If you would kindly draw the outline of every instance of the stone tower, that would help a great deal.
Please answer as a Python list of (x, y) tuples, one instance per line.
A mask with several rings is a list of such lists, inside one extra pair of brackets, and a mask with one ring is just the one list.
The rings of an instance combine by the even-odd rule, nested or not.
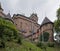
[(37, 23), (38, 21), (38, 17), (36, 13), (32, 13), (30, 17), (30, 19)]
[(3, 13), (3, 9), (1, 5), (1, 2), (0, 4), (0, 16), (4, 18), (5, 17), (6, 17), (5, 13)]
[(12, 19), (10, 13), (8, 13), (6, 17), (6, 18), (11, 19)]
[(4, 11), (1, 5), (1, 2), (0, 4), (0, 17), (1, 17), (12, 22), (14, 21), (12, 19), (10, 13), (7, 14), (7, 15), (2, 11)]
[(0, 2), (0, 12), (3, 12), (3, 10)]
[(49, 42), (53, 41), (53, 22), (51, 22), (46, 16), (42, 23), (40, 27), (40, 34), (45, 33), (43, 32), (48, 32), (49, 34), (49, 40), (47, 41), (51, 41)]

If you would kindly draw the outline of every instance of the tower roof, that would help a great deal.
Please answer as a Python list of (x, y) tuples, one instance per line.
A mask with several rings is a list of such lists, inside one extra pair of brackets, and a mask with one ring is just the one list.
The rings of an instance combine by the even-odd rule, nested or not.
[(3, 10), (1, 5), (1, 1), (0, 4), (0, 10)]
[(41, 25), (43, 25), (49, 23), (54, 23), (52, 22), (46, 17), (45, 18), (42, 23)]
[(37, 18), (37, 14), (36, 13), (32, 13), (31, 16), (32, 17), (36, 16)]
[(8, 13), (5, 18), (6, 19), (12, 21), (14, 23), (12, 18), (10, 14), (11, 13)]
[(11, 16), (9, 12), (7, 15), (7, 18), (11, 19)]
[(32, 13), (30, 17), (30, 19), (37, 23), (38, 21), (38, 17), (36, 13)]

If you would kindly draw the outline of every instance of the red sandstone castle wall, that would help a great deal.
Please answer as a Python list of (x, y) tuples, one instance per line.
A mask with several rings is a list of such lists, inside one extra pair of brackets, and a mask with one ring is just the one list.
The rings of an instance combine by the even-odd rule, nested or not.
[[(33, 38), (37, 37), (36, 33), (37, 35), (37, 31), (39, 28), (41, 26), (31, 20), (28, 19), (24, 17), (20, 16), (19, 17), (15, 16), (17, 17), (13, 17), (13, 20), (16, 26), (19, 31), (22, 30), (26, 31), (26, 32), (22, 34), (25, 36), (27, 36), (33, 34), (31, 32), (33, 29), (36, 34), (32, 36), (34, 37)], [(31, 37), (30, 36), (30, 38), (31, 38)]]
[(49, 23), (51, 24), (48, 23), (48, 24), (43, 25), (40, 30), (40, 34), (42, 34), (44, 32), (48, 32), (49, 34), (49, 41), (53, 41), (53, 24)]

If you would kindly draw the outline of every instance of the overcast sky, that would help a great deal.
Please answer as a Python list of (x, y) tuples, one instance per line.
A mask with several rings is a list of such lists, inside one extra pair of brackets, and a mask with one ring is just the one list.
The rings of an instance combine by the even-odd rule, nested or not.
[(0, 0), (2, 7), (3, 8), (5, 13), (7, 14), (9, 11), (11, 14), (11, 15), (19, 13), (20, 14), (22, 14), (28, 17), (34, 12), (35, 13), (37, 13), (39, 20), (38, 18), (39, 21), (38, 22), (40, 25), (46, 15), (51, 21), (54, 21), (56, 18), (56, 12), (59, 7), (60, 1), (58, 0)]

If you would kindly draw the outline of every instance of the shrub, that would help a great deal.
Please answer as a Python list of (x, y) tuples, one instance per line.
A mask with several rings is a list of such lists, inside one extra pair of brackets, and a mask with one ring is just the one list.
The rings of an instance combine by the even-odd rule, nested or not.
[[(8, 41), (12, 41), (17, 39), (18, 43), (22, 44), (21, 43), (21, 39), (18, 34), (18, 31), (12, 22), (8, 20), (6, 20), (2, 18), (0, 18), (0, 47), (4, 48), (5, 47), (5, 43)], [(19, 37), (19, 38), (18, 39), (18, 37)], [(3, 40), (3, 41), (2, 42), (2, 40)]]
[(50, 42), (46, 45), (48, 45), (48, 47), (54, 47), (55, 43), (54, 45), (54, 42)]
[(45, 43), (40, 42), (36, 45), (39, 47), (45, 51), (46, 51), (46, 49), (47, 47)]
[(17, 43), (21, 45), (22, 43), (20, 38), (18, 38)]
[(42, 42), (38, 42), (37, 45), (38, 47), (43, 48), (43, 43)]
[(5, 48), (5, 42), (1, 40), (0, 41), (0, 48)]
[(2, 41), (1, 43), (3, 48), (5, 48), (5, 42)]

